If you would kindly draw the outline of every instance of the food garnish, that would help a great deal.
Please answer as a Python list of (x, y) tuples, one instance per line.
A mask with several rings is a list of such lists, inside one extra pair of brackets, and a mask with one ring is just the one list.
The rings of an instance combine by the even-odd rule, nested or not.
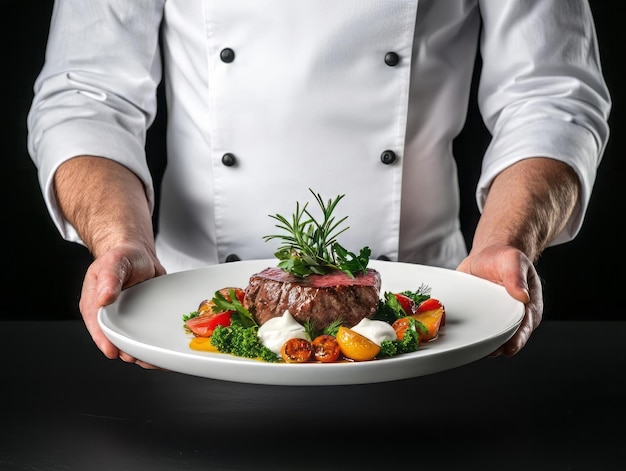
[(338, 331), (336, 339), (338, 343), (342, 354), (356, 361), (366, 361), (374, 359), (381, 349), (381, 347), (368, 338), (349, 328), (341, 326)]
[(288, 363), (303, 363), (309, 361), (313, 353), (312, 343), (309, 340), (300, 338), (291, 338), (284, 343), (280, 353), (283, 360)]
[(336, 362), (339, 358), (341, 354), (341, 349), (335, 335), (323, 334), (314, 338), (311, 343), (314, 359), (319, 362), (326, 363)]
[(257, 335), (258, 326), (245, 327), (237, 322), (232, 322), (229, 327), (217, 326), (210, 338), (211, 344), (218, 349), (219, 352), (226, 353), (245, 358), (258, 359), (268, 362), (278, 362), (280, 359), (275, 353), (264, 346)]
[(247, 287), (226, 287), (216, 291), (211, 299), (202, 301), (195, 312), (183, 315), (183, 322), (186, 332), (193, 335), (189, 347), (195, 350), (222, 353), (269, 362), (296, 363), (327, 363), (347, 361), (368, 361), (416, 351), (421, 343), (434, 340), (445, 323), (445, 308), (439, 300), (431, 297), (430, 287), (422, 284), (416, 291), (386, 292), (380, 297), (380, 272), (368, 267), (371, 250), (364, 246), (357, 256), (339, 244), (337, 237), (349, 228), (341, 226), (348, 217), (336, 219), (333, 213), (344, 194), (326, 202), (310, 189), (323, 213), (320, 222), (307, 210), (308, 203), (302, 206), (298, 203), (290, 220), (279, 214), (269, 216), (278, 221), (277, 227), (287, 233), (264, 236), (265, 242), (278, 238), (282, 242), (275, 254), (279, 264), (251, 275)]
[[(304, 322), (303, 328), (305, 335), (294, 336), (284, 342), (279, 352), (268, 348), (259, 337), (259, 326), (236, 296), (241, 288), (224, 288), (216, 292), (211, 300), (200, 305), (211, 305), (210, 310), (198, 316), (196, 311), (182, 316), (186, 330), (194, 335), (190, 345), (192, 349), (217, 352), (269, 362), (301, 363), (308, 362), (330, 363), (340, 361), (366, 361), (385, 358), (418, 350), (421, 344), (436, 339), (445, 319), (445, 309), (440, 300), (430, 297), (430, 287), (421, 285), (417, 291), (385, 292), (380, 301), (377, 312), (368, 322), (384, 322), (395, 331), (395, 340), (387, 339), (377, 342), (341, 324), (343, 319), (337, 319), (321, 331), (315, 328), (311, 322)], [(224, 314), (230, 315), (230, 324), (217, 323), (212, 330), (189, 329), (188, 323), (209, 315), (218, 320)], [(405, 298), (411, 299), (410, 312), (406, 312), (402, 306)]]
[(423, 284), (415, 291), (405, 291), (397, 293), (386, 292), (381, 300), (377, 311), (373, 318), (393, 323), (396, 319), (413, 314), (416, 306), (420, 305), (424, 301), (430, 298), (431, 288)]
[(297, 201), (295, 211), (290, 220), (279, 214), (269, 216), (278, 221), (277, 228), (285, 230), (287, 234), (276, 234), (264, 236), (265, 241), (280, 239), (282, 243), (274, 254), (279, 261), (278, 266), (285, 271), (297, 276), (304, 277), (313, 274), (322, 275), (339, 270), (354, 278), (358, 273), (365, 273), (371, 252), (370, 247), (365, 247), (360, 250), (358, 255), (347, 250), (337, 242), (337, 237), (350, 227), (341, 227), (347, 218), (346, 216), (336, 221), (333, 213), (337, 205), (345, 195), (339, 195), (333, 200), (329, 200), (325, 203), (321, 196), (309, 189), (315, 198), (322, 211), (323, 218), (320, 222), (308, 211), (308, 202), (302, 206)]
[(238, 322), (245, 327), (250, 327), (256, 325), (256, 323), (248, 310), (244, 307), (239, 299), (235, 294), (234, 289), (229, 289), (229, 296), (227, 299), (222, 292), (218, 291), (215, 294), (212, 300), (215, 306), (213, 309), (214, 312), (230, 311), (232, 316), (236, 317)]

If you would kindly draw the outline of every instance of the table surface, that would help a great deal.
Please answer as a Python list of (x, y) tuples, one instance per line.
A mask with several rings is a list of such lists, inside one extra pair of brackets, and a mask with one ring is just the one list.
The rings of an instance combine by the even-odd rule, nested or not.
[(626, 322), (584, 322), (544, 321), (523, 351), (513, 358), (487, 358), (450, 370), (407, 380), (351, 386), (268, 386), (221, 381), (138, 367), (105, 357), (96, 349), (81, 321), (30, 322), (0, 321), (0, 353), (4, 361), (0, 415), (0, 470), (239, 470), (416, 469), (427, 466), (431, 469), (566, 470), (625, 470), (623, 451), (626, 435)]

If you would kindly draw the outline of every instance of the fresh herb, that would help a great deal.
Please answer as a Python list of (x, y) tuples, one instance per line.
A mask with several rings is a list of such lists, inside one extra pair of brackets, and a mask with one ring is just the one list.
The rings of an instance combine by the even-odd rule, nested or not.
[(408, 297), (413, 300), (416, 306), (423, 302), (431, 297), (431, 287), (423, 284), (415, 291), (404, 291), (400, 293)]
[(321, 330), (317, 328), (311, 318), (306, 319), (303, 325), (305, 332), (309, 337), (312, 340), (322, 334), (331, 336), (336, 337), (338, 329), (343, 324), (343, 319), (340, 317), (331, 322), (331, 323)]
[(378, 355), (380, 357), (389, 357), (404, 353), (410, 353), (418, 350), (419, 346), (419, 337), (418, 328), (421, 332), (425, 327), (424, 325), (412, 318), (409, 318), (409, 328), (405, 331), (402, 340), (385, 340), (381, 342), (381, 349)]
[(183, 322), (185, 322), (189, 320), (199, 316), (199, 311), (193, 311), (188, 314), (183, 314), (182, 317)]
[(395, 320), (407, 316), (394, 293), (390, 292), (384, 292), (383, 296), (379, 301), (377, 310), (371, 319), (384, 321), (392, 325)]
[(285, 230), (288, 234), (274, 234), (263, 237), (266, 242), (273, 239), (279, 239), (283, 241), (274, 255), (280, 260), (278, 266), (285, 271), (301, 278), (313, 274), (325, 274), (339, 270), (354, 278), (359, 273), (365, 273), (371, 252), (369, 247), (362, 248), (358, 255), (347, 250), (337, 242), (337, 237), (350, 227), (340, 227), (346, 221), (347, 216), (336, 221), (333, 213), (337, 205), (345, 195), (341, 195), (325, 203), (321, 196), (308, 189), (314, 196), (322, 211), (323, 217), (322, 221), (316, 220), (307, 209), (308, 203), (301, 207), (297, 201), (295, 211), (290, 220), (279, 214), (269, 216), (278, 221), (277, 228)]
[(220, 352), (246, 358), (257, 358), (267, 362), (277, 362), (280, 360), (277, 355), (263, 344), (257, 334), (258, 326), (244, 326), (238, 320), (232, 322), (231, 325), (226, 327), (218, 325), (215, 329), (210, 339), (211, 344), (217, 348)]
[(199, 311), (193, 311), (188, 314), (184, 314), (182, 315), (183, 327), (186, 333), (191, 334), (193, 333), (191, 329), (186, 325), (186, 322), (191, 319), (198, 317), (200, 315)]
[(415, 319), (414, 318), (415, 324), (415, 330), (422, 334), (423, 335), (427, 335), (428, 333), (428, 328), (421, 322)]
[(423, 330), (425, 326), (419, 322), (409, 317), (409, 322), (411, 327), (406, 330), (402, 339), (403, 340), (397, 341), (398, 353), (408, 353), (416, 351), (419, 347), (419, 335), (417, 329)]
[(381, 343), (381, 348), (378, 356), (382, 358), (387, 357), (391, 357), (397, 355), (398, 351), (398, 340), (383, 340)]
[(312, 340), (316, 338), (318, 334), (318, 332), (313, 321), (309, 317), (303, 324), (304, 329), (306, 334), (310, 340)]
[(329, 335), (335, 337), (336, 337), (340, 326), (342, 325), (343, 321), (344, 320), (340, 317), (331, 322), (328, 326), (325, 327), (323, 332), (325, 335)]
[[(390, 292), (385, 292), (379, 302), (377, 310), (372, 319), (385, 321), (392, 324), (396, 319), (407, 316), (401, 305), (394, 293)], [(415, 291), (404, 291), (400, 293), (408, 297), (413, 300), (416, 306), (425, 300), (430, 298), (431, 288), (428, 286), (423, 284)]]
[(237, 298), (236, 293), (232, 289), (228, 291), (230, 299), (226, 298), (220, 291), (216, 291), (212, 300), (215, 307), (213, 312), (218, 312), (231, 311), (231, 315), (233, 319), (237, 319), (242, 326), (247, 327), (255, 326), (256, 322), (250, 313), (241, 303)]

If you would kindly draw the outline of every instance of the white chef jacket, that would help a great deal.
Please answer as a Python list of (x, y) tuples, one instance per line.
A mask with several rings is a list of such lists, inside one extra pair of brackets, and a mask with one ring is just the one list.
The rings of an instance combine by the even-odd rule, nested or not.
[(80, 237), (59, 211), (52, 184), (54, 172), (62, 162), (76, 155), (101, 155), (125, 164), (143, 180), (150, 205), (154, 207), (154, 187), (144, 154), (145, 135), (156, 114), (155, 88), (164, 77), (168, 105), (167, 166), (162, 185), (157, 253), (169, 272), (222, 262), (233, 259), (271, 258), (280, 241), (264, 241), (263, 236), (280, 232), (270, 214), (292, 215), (298, 201), (316, 214), (317, 206), (309, 188), (327, 200), (343, 195), (335, 217), (349, 216), (339, 242), (354, 253), (369, 245), (373, 256), (454, 268), (467, 253), (459, 222), (459, 195), (451, 142), (463, 128), (476, 53), (481, 52), (483, 65), (478, 104), (492, 139), (484, 159), (475, 198), (481, 209), (493, 177), (519, 159), (543, 155), (567, 162), (578, 174), (583, 189), (575, 212), (555, 243), (571, 240), (580, 228), (607, 138), (610, 98), (602, 76), (593, 21), (587, 1), (442, 0), (57, 0), (54, 7), (45, 64), (36, 82), (34, 99), (29, 116), (29, 150), (36, 165), (45, 201), (55, 223), (64, 238), (81, 243)]

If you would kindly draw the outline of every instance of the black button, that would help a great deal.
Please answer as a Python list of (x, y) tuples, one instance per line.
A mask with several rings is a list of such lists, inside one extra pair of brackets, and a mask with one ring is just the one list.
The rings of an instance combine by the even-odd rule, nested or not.
[(222, 164), (228, 167), (234, 166), (236, 163), (236, 157), (231, 153), (225, 153), (222, 157)]
[(240, 261), (240, 258), (235, 254), (230, 254), (226, 256), (225, 261), (226, 263)]
[(225, 63), (229, 63), (233, 62), (235, 58), (235, 54), (233, 50), (230, 48), (225, 48), (220, 52), (220, 56), (221, 60)]
[(394, 52), (389, 52), (385, 54), (384, 60), (387, 65), (393, 67), (397, 65), (400, 61), (400, 58), (398, 54)]
[(383, 164), (388, 165), (394, 163), (396, 159), (396, 153), (391, 150), (386, 150), (382, 152), (381, 157), (380, 157)]
[(381, 255), (377, 257), (378, 260), (385, 261), (391, 261), (391, 260), (388, 256), (384, 255)]

